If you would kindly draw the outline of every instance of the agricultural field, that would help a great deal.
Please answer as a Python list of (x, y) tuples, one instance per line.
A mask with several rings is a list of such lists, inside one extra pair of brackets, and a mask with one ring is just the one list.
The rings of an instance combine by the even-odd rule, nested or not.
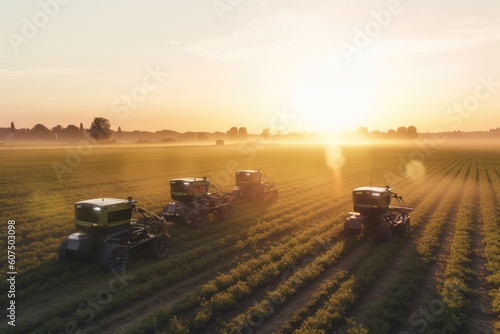
[[(7, 220), (16, 220), (16, 298), (17, 320), (13, 333), (376, 333), (494, 333), (500, 330), (500, 147), (483, 143), (477, 147), (458, 144), (423, 150), (412, 144), (400, 145), (326, 147), (316, 144), (279, 144), (275, 143), (216, 146), (126, 146), (82, 148), (0, 149), (0, 201), (2, 221), (2, 253), (6, 248)], [(228, 221), (211, 223), (200, 229), (178, 224), (168, 229), (174, 245), (170, 254), (165, 260), (152, 260), (146, 251), (132, 251), (127, 271), (119, 274), (101, 272), (95, 259), (61, 264), (56, 256), (61, 241), (75, 231), (73, 205), (77, 201), (99, 197), (136, 198), (140, 205), (157, 213), (169, 202), (169, 179), (180, 177), (207, 176), (229, 192), (234, 185), (234, 171), (241, 168), (259, 168), (276, 183), (280, 196), (276, 203), (256, 203), (234, 202), (235, 216)], [(342, 226), (352, 207), (351, 189), (369, 185), (373, 166), (373, 185), (384, 186), (388, 183), (412, 208), (410, 237), (394, 237), (391, 242), (376, 244), (371, 233), (345, 237)], [(2, 294), (9, 289), (2, 276)], [(0, 332), (6, 331), (7, 325), (4, 318)], [(3, 297), (1, 309), (8, 307)]]

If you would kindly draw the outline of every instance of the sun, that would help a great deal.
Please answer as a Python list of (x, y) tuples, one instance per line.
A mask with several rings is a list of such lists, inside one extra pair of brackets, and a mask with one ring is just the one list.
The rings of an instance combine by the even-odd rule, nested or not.
[(364, 121), (373, 108), (379, 79), (379, 66), (375, 65), (373, 61), (361, 60), (349, 65), (344, 59), (331, 55), (326, 57), (312, 60), (304, 66), (298, 75), (293, 89), (292, 102), (306, 126), (314, 131), (318, 131), (330, 133), (338, 133), (355, 130), (358, 126), (368, 126)]

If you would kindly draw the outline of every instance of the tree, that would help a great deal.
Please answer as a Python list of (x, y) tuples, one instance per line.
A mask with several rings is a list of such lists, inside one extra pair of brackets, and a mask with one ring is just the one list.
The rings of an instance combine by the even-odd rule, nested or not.
[(38, 139), (53, 139), (53, 135), (51, 131), (45, 126), (41, 124), (37, 124), (30, 130), (30, 134), (31, 134), (33, 138)]
[(90, 127), (89, 132), (90, 137), (99, 142), (104, 142), (109, 141), (109, 140), (111, 136), (112, 132), (110, 128), (110, 123), (108, 119), (100, 117), (95, 117)]
[(408, 126), (407, 131), (407, 136), (410, 138), (416, 138), (418, 136), (416, 127), (411, 125), (412, 126)]
[(365, 127), (359, 127), (357, 130), (357, 134), (364, 137), (368, 135), (368, 129)]
[(271, 135), (270, 130), (269, 128), (265, 128), (265, 130), (264, 128), (261, 134), (262, 138), (266, 140), (270, 138)]
[(387, 131), (387, 135), (390, 137), (394, 137), (397, 133), (394, 129), (390, 129)]
[(73, 125), (69, 125), (64, 129), (63, 134), (64, 138), (71, 139), (80, 139), (84, 136), (83, 135), (81, 131), (78, 126)]
[(80, 130), (83, 134), (84, 127), (83, 129), (83, 123), (80, 123)]
[(247, 138), (248, 132), (247, 134), (247, 129), (244, 127), (240, 127), (238, 131), (238, 137), (241, 139), (245, 140)]
[(238, 128), (236, 127), (230, 127), (232, 128), (228, 131), (227, 132), (228, 135), (231, 140), (237, 139), (238, 135)]
[(10, 125), (11, 130), (10, 132), (13, 139), (15, 136), (15, 129), (16, 131), (15, 127), (14, 122), (11, 122), (11, 127)]
[(63, 133), (64, 129), (61, 125), (57, 125), (57, 126), (52, 128), (52, 133), (53, 133), (56, 140), (60, 138), (62, 133)]
[(61, 125), (57, 125), (57, 126), (52, 128), (52, 132), (53, 132), (59, 135), (64, 129), (63, 128)]
[(397, 135), (401, 137), (405, 137), (407, 133), (407, 128), (403, 126), (402, 127), (398, 127), (397, 131)]
[(117, 131), (118, 133), (117, 134), (118, 140), (121, 140), (122, 134), (122, 132), (121, 127), (118, 127), (118, 131)]
[(208, 141), (209, 139), (209, 134), (206, 132), (198, 132), (197, 135), (197, 140), (200, 141)]

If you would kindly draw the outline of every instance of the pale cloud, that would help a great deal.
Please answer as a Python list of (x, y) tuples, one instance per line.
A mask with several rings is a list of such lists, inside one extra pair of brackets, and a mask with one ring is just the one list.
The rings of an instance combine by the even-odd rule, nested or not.
[[(272, 54), (286, 54), (297, 47), (304, 49), (322, 48), (317, 45), (324, 44), (324, 49), (328, 49), (328, 45), (334, 46), (340, 40), (335, 30), (340, 30), (335, 18), (343, 16), (343, 2), (338, 1), (334, 6), (322, 6), (306, 11), (282, 11), (268, 17), (257, 19), (229, 33), (196, 41), (184, 47), (182, 50), (208, 58), (221, 61), (250, 61), (260, 57), (265, 57)], [(470, 17), (450, 19), (447, 29), (435, 32), (431, 35), (417, 32), (398, 37), (390, 37), (376, 43), (385, 43), (392, 51), (397, 50), (399, 55), (411, 57), (417, 57), (449, 52), (469, 50), (479, 46), (500, 41), (500, 19), (487, 19), (471, 16)], [(444, 14), (437, 14), (434, 19), (445, 19)]]
[[(394, 51), (400, 56), (415, 57), (428, 56), (443, 53), (468, 51), (483, 46), (500, 42), (500, 20), (479, 23), (478, 21), (472, 18), (458, 19), (451, 25), (449, 29), (445, 30), (433, 37), (426, 37), (412, 36), (393, 39), (386, 41), (388, 47)], [(498, 51), (498, 47), (494, 49)]]
[(314, 11), (304, 12), (282, 11), (271, 16), (257, 19), (227, 34), (194, 42), (182, 49), (184, 50), (204, 57), (224, 61), (244, 60), (242, 61), (252, 60), (258, 57), (264, 57), (273, 54), (285, 52), (292, 46), (302, 45), (306, 46), (315, 42), (315, 37), (321, 35), (327, 25)]

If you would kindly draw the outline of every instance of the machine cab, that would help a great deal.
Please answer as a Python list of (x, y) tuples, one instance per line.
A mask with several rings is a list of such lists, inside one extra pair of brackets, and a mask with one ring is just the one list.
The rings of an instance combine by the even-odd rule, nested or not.
[(354, 211), (360, 213), (364, 215), (379, 215), (385, 213), (389, 209), (392, 194), (391, 190), (388, 186), (384, 188), (380, 187), (362, 187), (354, 189), (353, 194), (353, 203)]
[(91, 234), (109, 233), (115, 229), (121, 229), (125, 226), (126, 228), (130, 223), (133, 210), (137, 202), (131, 198), (126, 200), (113, 198), (100, 198), (90, 200), (75, 202), (75, 222), (77, 230)]
[(202, 178), (191, 178), (171, 179), (170, 184), (171, 196), (172, 200), (181, 202), (185, 203), (189, 203), (200, 199), (207, 196), (209, 192), (210, 183), (209, 179), (204, 177)]
[(250, 186), (253, 186), (261, 184), (262, 180), (262, 173), (258, 170), (240, 170), (235, 172), (236, 184), (236, 186), (242, 188)]

